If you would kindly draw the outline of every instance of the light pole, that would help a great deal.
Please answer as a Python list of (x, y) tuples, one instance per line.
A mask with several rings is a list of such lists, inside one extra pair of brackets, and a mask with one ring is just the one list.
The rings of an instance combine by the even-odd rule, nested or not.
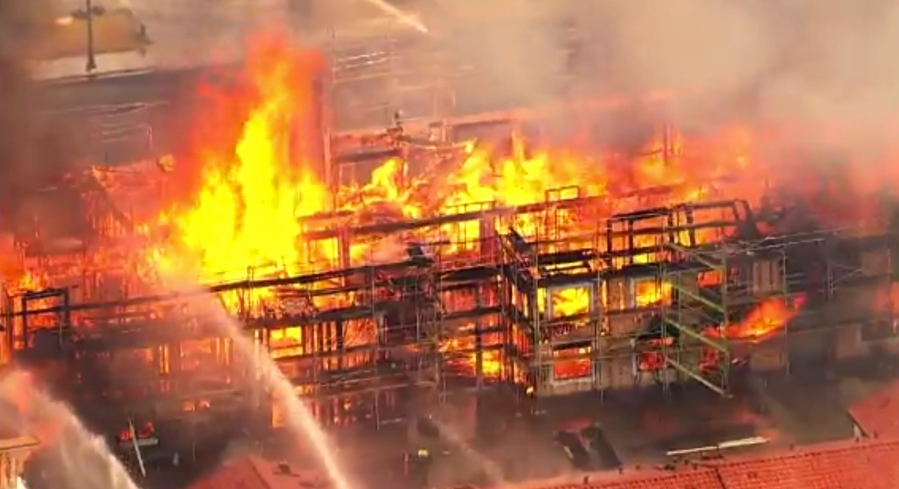
[(94, 42), (93, 23), (94, 13), (92, 0), (85, 0), (86, 27), (87, 43), (86, 41), (87, 49), (86, 71), (90, 73), (97, 69), (94, 48)]

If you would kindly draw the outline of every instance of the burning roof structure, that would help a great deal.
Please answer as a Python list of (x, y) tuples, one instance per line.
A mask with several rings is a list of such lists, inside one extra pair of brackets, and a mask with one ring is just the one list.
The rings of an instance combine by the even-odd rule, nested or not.
[[(892, 251), (896, 244), (889, 200), (848, 162), (823, 175), (816, 166), (772, 157), (764, 150), (778, 132), (737, 126), (691, 134), (665, 124), (638, 149), (596, 148), (587, 132), (561, 142), (548, 136), (540, 120), (550, 112), (619, 110), (620, 100), (551, 108), (499, 119), (494, 116), (422, 125), (399, 116), (392, 127), (376, 134), (331, 132), (319, 78), (324, 60), (267, 44), (256, 53), (238, 84), (209, 84), (199, 93), (204, 105), (186, 153), (138, 165), (74, 172), (37, 196), (2, 242), (4, 361), (31, 362), (75, 402), (90, 405), (108, 397), (136, 411), (150, 405), (156, 416), (174, 416), (251, 397), (262, 425), (279, 425), (278, 403), (254, 395), (256, 382), (231, 343), (193, 298), (213, 297), (304, 395), (321, 400), (316, 413), (326, 423), (384, 419), (400, 406), (401, 391), (413, 388), (431, 392), (510, 385), (538, 396), (696, 382), (727, 396), (734, 366), (781, 371), (798, 357), (816, 360), (864, 353), (858, 336), (892, 334)], [(65, 200), (70, 217), (40, 205)], [(664, 99), (624, 104), (664, 104)]]

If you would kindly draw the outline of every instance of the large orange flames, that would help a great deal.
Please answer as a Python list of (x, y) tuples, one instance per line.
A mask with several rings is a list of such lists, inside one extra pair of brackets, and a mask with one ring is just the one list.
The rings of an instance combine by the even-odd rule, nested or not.
[[(271, 48), (260, 51), (254, 59), (251, 110), (237, 142), (215, 139), (203, 141), (199, 151), (201, 181), (194, 201), (178, 202), (159, 222), (168, 225), (170, 242), (177, 250), (157, 250), (156, 260), (165, 272), (188, 270), (198, 277), (205, 277), (212, 273), (227, 275), (223, 278), (245, 277), (248, 269), (266, 267), (279, 272), (296, 272), (293, 267), (300, 263), (299, 244), (301, 233), (299, 218), (326, 210), (330, 206), (326, 188), (304, 161), (291, 161), (291, 127), (310, 110), (309, 77), (310, 66), (307, 59)], [(210, 121), (217, 125), (226, 125), (231, 121)]]
[[(454, 213), (469, 206), (513, 206), (558, 199), (588, 196), (608, 196), (605, 213), (628, 211), (635, 202), (614, 198), (642, 188), (664, 185), (674, 189), (666, 197), (670, 204), (707, 198), (726, 184), (717, 180), (748, 168), (745, 135), (734, 133), (718, 139), (717, 160), (679, 151), (667, 155), (649, 148), (641, 155), (612, 155), (601, 158), (585, 158), (566, 152), (546, 150), (530, 154), (518, 147), (508, 156), (496, 158), (490, 150), (470, 144), (467, 157), (449, 171), (409, 178), (403, 161), (389, 160), (373, 171), (368, 184), (342, 187), (335, 198), (324, 181), (321, 168), (296, 148), (314, 145), (315, 136), (304, 132), (299, 121), (309, 118), (315, 104), (310, 88), (314, 69), (308, 55), (292, 53), (276, 43), (268, 43), (258, 50), (251, 65), (251, 90), (217, 88), (216, 92), (233, 106), (249, 107), (249, 114), (215, 114), (216, 120), (205, 121), (215, 126), (240, 125), (239, 137), (216, 137), (214, 131), (204, 130), (197, 160), (177, 170), (188, 176), (199, 175), (192, 199), (176, 202), (151, 228), (164, 224), (164, 246), (154, 248), (154, 259), (161, 269), (208, 278), (245, 278), (249, 269), (258, 274), (274, 274), (327, 269), (339, 265), (339, 250), (328, 243), (311, 244), (304, 242), (303, 218), (333, 211), (355, 211), (374, 208), (398, 217), (414, 218)], [(477, 229), (453, 229), (456, 241), (476, 240)], [(363, 261), (370, 258), (371, 248), (357, 244), (351, 257)], [(525, 235), (535, 235), (538, 222), (515, 222)]]
[[(588, 196), (606, 197), (604, 205), (585, 222), (595, 222), (614, 213), (631, 211), (646, 203), (620, 198), (641, 188), (669, 186), (663, 205), (711, 198), (724, 189), (750, 199), (759, 194), (759, 180), (751, 178), (749, 138), (745, 131), (731, 130), (694, 142), (698, 152), (690, 154), (676, 139), (664, 150), (654, 144), (637, 155), (610, 155), (588, 158), (562, 151), (543, 150), (531, 154), (518, 144), (504, 157), (471, 143), (456, 166), (410, 178), (403, 162), (392, 158), (373, 171), (367, 184), (341, 187), (335, 197), (323, 178), (323, 172), (303, 149), (315, 144), (315, 135), (305, 132), (301, 121), (311, 118), (316, 103), (310, 88), (315, 69), (308, 55), (294, 53), (268, 42), (253, 56), (249, 89), (214, 89), (228, 106), (248, 107), (248, 114), (224, 112), (206, 123), (239, 127), (239, 131), (205, 132), (197, 153), (199, 166), (179, 169), (189, 175), (199, 175), (192, 199), (178, 201), (150, 228), (164, 227), (165, 245), (152, 248), (155, 265), (166, 274), (173, 272), (216, 281), (320, 271), (344, 265), (336, 242), (312, 243), (304, 239), (304, 218), (336, 211), (359, 212), (374, 208), (398, 218), (418, 218), (452, 213), (487, 206), (513, 206)], [(556, 291), (549, 302), (557, 316), (572, 316), (589, 312), (590, 293), (584, 288)], [(478, 238), (477, 222), (441, 229), (453, 244), (449, 252), (464, 253), (467, 243)], [(775, 325), (771, 320), (753, 320), (753, 316), (772, 317), (767, 304), (731, 332), (737, 336), (754, 335)], [(668, 283), (636, 289), (638, 308), (662, 303), (671, 293)], [(480, 352), (483, 375), (498, 375), (502, 367), (496, 351)], [(350, 251), (350, 260), (363, 262), (375, 259), (375, 245), (356, 244)], [(539, 237), (539, 228), (547, 224), (521, 217), (513, 224), (526, 235)], [(272, 337), (276, 341), (299, 341), (300, 328), (288, 328)], [(457, 338), (441, 346), (443, 351), (473, 349), (473, 339), (463, 346)], [(750, 176), (740, 179), (739, 188), (732, 182), (735, 176)], [(777, 313), (779, 326), (789, 319)], [(578, 220), (563, 213), (562, 220)]]
[[(390, 235), (379, 242), (356, 240), (347, 251), (333, 238), (309, 238), (326, 226), (336, 226), (334, 216), (351, 216), (339, 225), (363, 223), (367, 220), (427, 218), (481, 209), (594, 197), (589, 217), (561, 206), (553, 212), (553, 221), (525, 214), (503, 217), (502, 227), (512, 226), (529, 238), (551, 240), (594, 234), (600, 222), (614, 214), (651, 207), (710, 200), (723, 196), (756, 202), (766, 189), (766, 161), (755, 150), (749, 130), (729, 127), (684, 137), (667, 132), (638, 152), (585, 156), (552, 148), (533, 148), (516, 139), (510, 151), (500, 152), (472, 140), (460, 148), (458, 159), (440, 159), (430, 167), (411, 172), (408, 163), (398, 158), (386, 161), (355, 183), (328, 178), (313, 149), (321, 136), (308, 128), (317, 110), (313, 79), (321, 64), (316, 56), (294, 52), (275, 42), (264, 42), (254, 50), (247, 67), (248, 81), (242, 86), (209, 86), (206, 93), (213, 102), (198, 122), (193, 155), (172, 165), (165, 211), (139, 223), (143, 254), (156, 276), (142, 277), (154, 281), (175, 278), (217, 282), (308, 273), (378, 261), (390, 243)], [(796, 311), (781, 304), (765, 303), (740, 324), (727, 327), (727, 335), (743, 338), (761, 337), (785, 324)], [(448, 259), (463, 258), (483, 231), (477, 221), (441, 226), (428, 232), (432, 241), (449, 243), (443, 251)], [(573, 288), (550, 292), (538, 299), (540, 314), (551, 308), (557, 316), (579, 316), (592, 311), (590, 290)], [(671, 284), (649, 282), (636, 287), (633, 307), (660, 305), (670, 298)], [(496, 350), (479, 352), (484, 375), (494, 375), (502, 368)], [(48, 284), (37, 272), (22, 274), (19, 289), (36, 290)], [(272, 332), (271, 341), (299, 339), (299, 327)], [(651, 193), (652, 201), (633, 197), (637, 191), (664, 187), (665, 192)], [(256, 291), (255, 305), (265, 304), (271, 291)], [(658, 242), (639, 242), (648, 236), (636, 236), (631, 246), (656, 246)], [(441, 349), (474, 349), (473, 345), (446, 344)], [(649, 263), (650, 255), (635, 258), (634, 263)], [(553, 236), (542, 236), (550, 226), (556, 230)]]
[(729, 325), (725, 332), (728, 337), (744, 339), (760, 339), (784, 327), (797, 314), (804, 304), (804, 297), (800, 296), (790, 304), (779, 298), (775, 298), (764, 301), (754, 309), (739, 323)]

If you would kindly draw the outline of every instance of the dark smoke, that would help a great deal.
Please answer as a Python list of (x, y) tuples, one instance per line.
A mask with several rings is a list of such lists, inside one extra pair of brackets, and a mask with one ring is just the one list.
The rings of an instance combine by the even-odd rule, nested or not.
[(40, 99), (39, 88), (30, 76), (27, 58), (30, 47), (35, 45), (39, 35), (33, 13), (47, 10), (39, 8), (43, 0), (31, 0), (23, 2), (5, 0), (0, 2), (0, 172), (0, 229), (7, 229), (11, 226), (10, 217), (20, 217), (23, 212), (23, 204), (35, 190), (57, 182), (66, 169), (71, 168), (71, 154), (67, 149), (68, 134), (61, 125), (48, 124), (40, 118), (38, 104)]

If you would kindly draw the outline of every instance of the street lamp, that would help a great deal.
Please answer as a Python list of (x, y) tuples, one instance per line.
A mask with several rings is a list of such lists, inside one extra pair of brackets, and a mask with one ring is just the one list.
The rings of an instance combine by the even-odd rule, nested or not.
[(85, 0), (85, 8), (75, 11), (72, 16), (73, 18), (86, 21), (86, 54), (87, 58), (86, 63), (86, 71), (90, 73), (97, 68), (94, 44), (94, 27), (93, 22), (95, 17), (105, 13), (105, 9), (101, 6), (93, 6), (93, 0)]
[(97, 68), (94, 50), (93, 20), (94, 14), (93, 9), (92, 0), (85, 0), (86, 19), (87, 47), (87, 53), (86, 70), (88, 73), (92, 72)]

